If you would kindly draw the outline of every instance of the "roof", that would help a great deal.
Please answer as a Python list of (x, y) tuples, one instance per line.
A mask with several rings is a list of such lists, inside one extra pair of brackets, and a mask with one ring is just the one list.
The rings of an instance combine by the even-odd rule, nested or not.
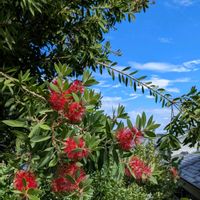
[(179, 171), (180, 169), (180, 175), (182, 179), (183, 179), (200, 190), (200, 153), (195, 153), (197, 154), (189, 154), (184, 156), (184, 158), (181, 163), (180, 166)]

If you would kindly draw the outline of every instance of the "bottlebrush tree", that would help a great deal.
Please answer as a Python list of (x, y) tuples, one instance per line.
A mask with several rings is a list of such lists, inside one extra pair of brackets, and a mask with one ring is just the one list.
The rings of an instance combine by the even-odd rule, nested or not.
[(50, 82), (47, 81), (42, 84), (34, 84), (34, 79), (27, 70), (26, 74), (20, 73), (19, 79), (12, 78), (14, 71), (4, 75), (1, 81), (1, 85), (5, 94), (10, 94), (11, 98), (6, 103), (6, 110), (8, 118), (3, 120), (1, 124), (2, 130), (6, 130), (12, 139), (1, 155), (1, 166), (5, 165), (10, 166), (8, 172), (4, 174), (7, 178), (6, 183), (10, 187), (5, 192), (8, 197), (14, 192), (16, 198), (27, 199), (34, 199), (45, 198), (46, 195), (51, 194), (53, 199), (69, 197), (81, 199), (90, 199), (92, 196), (92, 175), (98, 171), (105, 170), (109, 170), (111, 166), (114, 170), (117, 177), (123, 177), (140, 182), (156, 182), (156, 173), (154, 161), (147, 160), (139, 156), (134, 155), (135, 150), (145, 141), (151, 138), (155, 137), (154, 131), (159, 125), (154, 122), (151, 116), (147, 121), (145, 113), (137, 117), (135, 125), (131, 122), (123, 106), (119, 106), (116, 112), (114, 112), (112, 117), (108, 116), (100, 109), (101, 103), (101, 95), (95, 92), (89, 87), (97, 83), (90, 71), (84, 71), (81, 81), (70, 77), (72, 69), (62, 64), (55, 65), (56, 75), (54, 79)]
[[(112, 51), (109, 41), (104, 41), (105, 34), (114, 28), (116, 24), (124, 20), (133, 21), (136, 13), (146, 9), (152, 1), (146, 0), (113, 0), (109, 1), (101, 0), (96, 1), (90, 0), (86, 1), (82, 0), (69, 1), (35, 0), (2, 0), (0, 4), (0, 52), (1, 56), (0, 63), (1, 68), (0, 73), (0, 106), (1, 110), (0, 117), (0, 199), (30, 199), (34, 200), (41, 199), (89, 199), (98, 197), (98, 192), (94, 186), (102, 181), (95, 178), (102, 173), (108, 178), (112, 170), (112, 179), (126, 181), (120, 185), (126, 186), (134, 181), (139, 185), (152, 183), (156, 184), (163, 170), (153, 157), (143, 156), (138, 153), (138, 149), (149, 138), (155, 137), (154, 131), (158, 126), (151, 116), (147, 121), (145, 113), (138, 116), (135, 124), (131, 122), (123, 106), (119, 106), (112, 116), (107, 116), (101, 109), (101, 96), (88, 87), (98, 83), (92, 76), (91, 72), (99, 70), (100, 75), (106, 69), (113, 79), (118, 75), (119, 82), (136, 90), (139, 86), (144, 94), (144, 88), (148, 89), (151, 95), (155, 97), (156, 102), (160, 100), (163, 106), (176, 106), (170, 96), (161, 89), (149, 82), (145, 82), (145, 76), (136, 77), (137, 71), (130, 72), (130, 67), (126, 67), (121, 72), (114, 67), (118, 64), (109, 59), (110, 54), (120, 55), (119, 51)], [(129, 199), (136, 195), (134, 191)], [(122, 188), (124, 194), (128, 193)]]

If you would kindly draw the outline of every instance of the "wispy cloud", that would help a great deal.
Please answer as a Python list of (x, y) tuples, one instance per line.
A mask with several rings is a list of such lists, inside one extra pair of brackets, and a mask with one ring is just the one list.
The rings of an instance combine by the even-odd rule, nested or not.
[(173, 93), (180, 93), (180, 89), (178, 88), (166, 88), (166, 91)]
[(177, 5), (184, 6), (189, 6), (195, 3), (195, 0), (174, 0), (171, 2)]
[(172, 42), (172, 38), (163, 37), (159, 37), (161, 38), (158, 38), (159, 42), (167, 44), (171, 44)]
[(172, 8), (187, 7), (191, 6), (197, 3), (200, 3), (200, 0), (168, 0), (164, 1), (164, 4), (167, 6)]
[(133, 68), (143, 70), (147, 70), (163, 72), (186, 72), (195, 71), (199, 69), (200, 67), (200, 59), (198, 59), (196, 60), (188, 61), (181, 64), (174, 64), (162, 62), (152, 62), (144, 63), (132, 62), (134, 61), (129, 62), (129, 66), (130, 64)]
[(122, 86), (121, 84), (115, 84), (117, 85), (113, 85), (112, 88), (118, 88)]
[(131, 94), (130, 94), (128, 98), (123, 98), (119, 96), (104, 96), (102, 99), (102, 109), (105, 110), (106, 113), (110, 115), (112, 113), (113, 109), (116, 109), (119, 105), (123, 105), (126, 106), (128, 102), (133, 100), (141, 96), (141, 94), (133, 93)]
[(129, 96), (133, 98), (137, 98), (141, 96), (141, 94), (133, 93), (132, 92)]
[(101, 109), (103, 109), (104, 110), (106, 114), (111, 115), (114, 109), (115, 110), (118, 106), (120, 104), (122, 104), (122, 97), (116, 96), (104, 96), (102, 99), (102, 105)]
[(166, 90), (166, 91), (175, 93), (179, 93), (180, 92), (179, 88), (175, 87), (172, 86), (176, 83), (184, 83), (192, 81), (189, 79), (191, 78), (185, 78), (171, 79), (173, 80), (163, 78), (159, 78), (159, 77), (155, 75), (151, 77), (152, 78), (148, 80), (148, 82), (152, 82), (152, 84), (153, 84), (160, 87), (161, 88), (167, 89)]
[(149, 99), (154, 99), (154, 96), (148, 95), (144, 96)]
[(111, 87), (111, 85), (109, 84), (107, 84), (107, 82), (103, 80), (104, 81), (99, 81), (98, 87), (105, 88)]

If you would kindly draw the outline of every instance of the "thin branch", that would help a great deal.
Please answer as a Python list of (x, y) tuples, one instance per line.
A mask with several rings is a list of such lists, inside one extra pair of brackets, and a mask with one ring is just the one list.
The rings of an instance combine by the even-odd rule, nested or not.
[[(47, 100), (42, 96), (28, 89), (26, 86), (22, 85), (21, 84), (21, 88), (28, 93), (36, 97), (41, 99), (46, 102)], [(0, 72), (0, 76), (1, 75), (7, 79), (13, 81), (11, 82), (15, 82), (19, 83), (19, 80), (16, 79), (2, 72)]]
[(152, 91), (166, 100), (176, 107), (179, 111), (180, 109), (173, 100), (172, 100), (161, 93), (155, 89), (148, 85), (142, 82), (136, 78), (124, 72), (117, 69), (111, 67), (110, 65), (103, 63), (97, 61), (96, 63), (100, 65), (102, 65), (107, 68), (112, 70), (129, 78), (133, 80), (142, 86)]

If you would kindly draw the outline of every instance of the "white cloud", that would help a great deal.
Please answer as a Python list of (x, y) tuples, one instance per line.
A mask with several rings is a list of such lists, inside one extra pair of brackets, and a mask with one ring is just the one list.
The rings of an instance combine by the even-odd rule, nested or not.
[(122, 97), (113, 97), (105, 96), (104, 98), (103, 96), (103, 101), (107, 102), (111, 102), (120, 101), (122, 100)]
[(148, 95), (144, 96), (149, 99), (154, 99), (154, 96)]
[(102, 80), (104, 81), (99, 81), (98, 87), (106, 88), (111, 87), (111, 85), (106, 83), (106, 81)]
[(158, 78), (157, 76), (153, 76), (149, 81), (148, 79), (148, 82), (152, 82), (152, 84), (153, 84), (160, 87), (161, 88), (165, 88), (170, 84), (170, 80), (162, 78)]
[(133, 98), (137, 98), (137, 97), (141, 96), (141, 94), (133, 93), (132, 92), (129, 96)]
[(182, 83), (191, 81), (190, 79), (186, 77), (187, 78), (180, 78), (172, 80), (168, 79), (160, 78), (158, 76), (154, 75), (151, 79), (147, 80), (148, 82), (152, 82), (152, 84), (153, 84), (160, 87), (161, 88), (167, 89), (166, 90), (166, 91), (175, 93), (179, 93), (180, 92), (179, 88), (175, 87), (172, 87), (174, 83)]
[(200, 0), (167, 0), (163, 2), (165, 3), (164, 4), (169, 7), (173, 8), (177, 8), (181, 7), (180, 8), (184, 7), (188, 7), (196, 4), (200, 2)]
[(113, 111), (113, 109), (116, 109), (120, 103), (121, 105), (122, 103), (122, 97), (116, 96), (110, 97), (112, 96), (104, 96), (102, 99), (102, 105), (101, 109), (105, 111), (106, 114), (111, 115)]
[(166, 91), (174, 93), (180, 93), (180, 90), (177, 88), (167, 88)]
[(121, 87), (121, 84), (117, 84), (113, 86), (111, 87), (113, 88), (117, 88)]
[(189, 6), (195, 3), (195, 1), (193, 0), (173, 0), (173, 3), (181, 6)]
[(168, 44), (172, 43), (172, 39), (170, 38), (164, 37), (160, 37), (159, 39), (158, 37), (159, 42)]
[(119, 105), (123, 105), (126, 106), (128, 102), (137, 98), (141, 96), (141, 94), (133, 94), (135, 93), (129, 95), (131, 96), (128, 98), (123, 98), (119, 96), (104, 96), (102, 99), (102, 105), (101, 109), (103, 109), (108, 115), (112, 114), (113, 109), (116, 109)]
[(134, 68), (141, 70), (147, 70), (163, 72), (186, 72), (195, 71), (199, 69), (200, 67), (200, 59), (195, 60), (189, 61), (188, 61), (178, 65), (173, 64), (169, 63), (159, 62), (152, 62), (144, 63), (132, 62), (134, 61), (129, 62), (129, 66), (130, 65)]

